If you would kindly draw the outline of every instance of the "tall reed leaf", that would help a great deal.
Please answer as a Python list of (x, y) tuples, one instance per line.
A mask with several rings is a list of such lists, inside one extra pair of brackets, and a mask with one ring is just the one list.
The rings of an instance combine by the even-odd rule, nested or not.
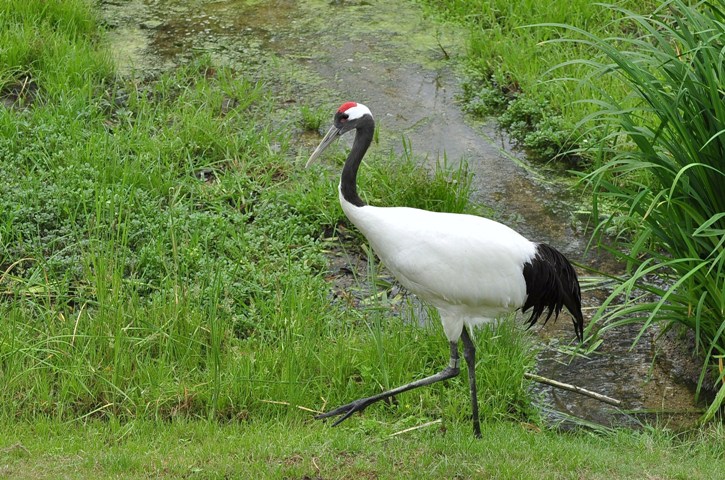
[[(725, 2), (721, 0), (691, 4), (678, 0), (663, 2), (656, 12), (646, 16), (613, 6), (608, 7), (620, 15), (618, 22), (639, 33), (635, 38), (599, 38), (581, 29), (559, 24), (577, 37), (569, 41), (594, 47), (602, 54), (599, 61), (580, 61), (594, 69), (592, 77), (616, 76), (632, 88), (629, 97), (596, 101), (600, 111), (585, 120), (609, 133), (602, 148), (604, 164), (583, 178), (594, 189), (594, 214), (601, 215), (600, 206), (605, 206), (609, 214), (598, 217), (594, 237), (602, 246), (605, 235), (615, 235), (620, 244), (611, 250), (627, 265), (627, 275), (600, 308), (593, 323), (604, 330), (626, 323), (641, 322), (642, 333), (656, 323), (680, 323), (694, 330), (704, 362), (697, 390), (714, 379), (720, 391), (705, 418), (711, 418), (725, 400), (723, 381), (714, 365), (725, 353), (724, 321), (725, 307), (725, 257), (722, 246), (725, 240), (725, 70), (723, 59), (725, 48)], [(618, 295), (625, 295), (625, 305), (619, 304)]]

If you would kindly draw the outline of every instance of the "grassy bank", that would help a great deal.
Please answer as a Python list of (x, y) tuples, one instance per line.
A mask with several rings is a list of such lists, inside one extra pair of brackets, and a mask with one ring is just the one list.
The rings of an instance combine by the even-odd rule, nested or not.
[[(571, 150), (599, 140), (600, 136), (579, 128), (580, 121), (598, 109), (588, 101), (592, 98), (601, 99), (603, 93), (622, 99), (629, 94), (629, 86), (610, 76), (590, 76), (590, 68), (576, 60), (600, 58), (600, 51), (581, 43), (558, 41), (576, 35), (552, 24), (572, 25), (600, 37), (631, 37), (637, 33), (630, 24), (617, 23), (618, 13), (602, 4), (580, 0), (564, 2), (538, 2), (527, 0), (462, 0), (432, 1), (422, 0), (431, 13), (458, 24), (468, 31), (468, 40), (463, 104), (469, 112), (482, 116), (495, 116), (501, 126), (517, 144), (526, 150), (530, 158), (547, 162), (555, 158), (564, 162), (564, 166), (586, 166), (595, 156), (583, 151), (573, 156)], [(651, 13), (660, 2), (653, 1), (620, 0), (612, 3), (644, 13)], [(585, 78), (590, 78), (591, 82), (581, 82)]]

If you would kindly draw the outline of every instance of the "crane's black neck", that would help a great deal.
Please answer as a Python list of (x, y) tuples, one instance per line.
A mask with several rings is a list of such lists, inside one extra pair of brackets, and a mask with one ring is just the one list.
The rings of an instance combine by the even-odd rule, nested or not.
[(342, 173), (340, 183), (340, 188), (343, 198), (348, 202), (358, 207), (362, 207), (366, 204), (359, 196), (357, 192), (356, 179), (358, 170), (361, 162), (366, 152), (372, 141), (374, 132), (374, 121), (370, 115), (365, 115), (358, 120), (355, 137), (352, 148), (345, 162)]

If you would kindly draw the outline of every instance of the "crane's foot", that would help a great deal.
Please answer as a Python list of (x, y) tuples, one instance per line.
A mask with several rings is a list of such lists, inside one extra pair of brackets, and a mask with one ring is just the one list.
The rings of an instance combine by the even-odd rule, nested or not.
[(340, 416), (333, 424), (334, 427), (350, 417), (354, 413), (363, 410), (370, 405), (381, 400), (387, 400), (394, 396), (412, 389), (427, 385), (454, 377), (459, 374), (459, 363), (457, 347), (457, 342), (450, 342), (451, 355), (449, 365), (441, 371), (435, 374), (409, 383), (393, 389), (385, 391), (373, 396), (359, 399), (330, 411), (316, 416), (315, 419), (326, 419), (331, 417)]
[(374, 402), (381, 400), (381, 398), (369, 397), (367, 398), (362, 398), (341, 406), (328, 412), (315, 416), (315, 419), (325, 419), (341, 415), (341, 417), (334, 422), (332, 426), (336, 426), (351, 416), (353, 413), (362, 411)]

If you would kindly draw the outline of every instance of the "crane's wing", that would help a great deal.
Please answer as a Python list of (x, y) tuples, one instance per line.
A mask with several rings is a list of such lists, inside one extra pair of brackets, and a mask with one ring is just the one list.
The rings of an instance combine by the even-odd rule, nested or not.
[(478, 216), (442, 213), (406, 208), (386, 208), (366, 206), (357, 209), (355, 218), (351, 218), (370, 242), (376, 252), (401, 283), (424, 300), (434, 304), (463, 305), (484, 312), (498, 313), (515, 310), (523, 305), (526, 299), (526, 284), (523, 274), (523, 266), (535, 255), (535, 245), (513, 230), (499, 223)]

